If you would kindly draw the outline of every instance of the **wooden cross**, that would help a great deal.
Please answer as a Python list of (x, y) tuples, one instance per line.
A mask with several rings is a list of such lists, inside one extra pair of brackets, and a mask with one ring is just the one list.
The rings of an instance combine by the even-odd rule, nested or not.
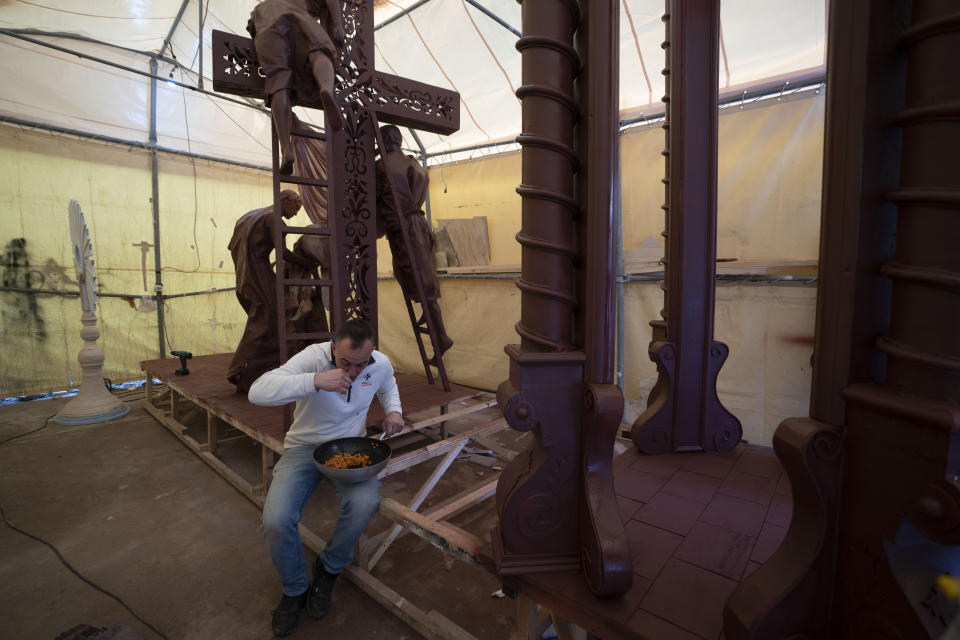
[[(366, 318), (375, 328), (377, 318), (376, 213), (375, 133), (373, 120), (446, 135), (458, 131), (460, 98), (457, 92), (374, 70), (374, 0), (342, 0), (342, 12), (346, 41), (337, 67), (336, 95), (343, 114), (344, 127), (333, 135), (327, 167), (329, 180), (331, 248), (334, 287), (331, 311), (334, 327), (351, 318)], [(262, 99), (264, 84), (254, 60), (252, 39), (213, 30), (214, 90), (221, 92)], [(299, 106), (322, 108), (318, 103)]]

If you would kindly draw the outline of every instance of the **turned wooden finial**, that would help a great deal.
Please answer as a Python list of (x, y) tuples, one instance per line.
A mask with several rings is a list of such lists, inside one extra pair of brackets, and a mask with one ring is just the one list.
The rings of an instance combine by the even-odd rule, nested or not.
[(77, 394), (54, 418), (55, 422), (70, 425), (90, 424), (107, 421), (126, 415), (131, 409), (111, 394), (104, 384), (103, 365), (105, 357), (103, 349), (96, 343), (101, 333), (95, 323), (96, 293), (94, 263), (92, 257), (92, 245), (80, 206), (75, 200), (71, 200), (69, 207), (71, 236), (75, 265), (81, 290), (81, 303), (83, 311), (81, 318), (82, 327), (80, 331), (84, 344), (77, 357), (82, 370), (82, 381)]

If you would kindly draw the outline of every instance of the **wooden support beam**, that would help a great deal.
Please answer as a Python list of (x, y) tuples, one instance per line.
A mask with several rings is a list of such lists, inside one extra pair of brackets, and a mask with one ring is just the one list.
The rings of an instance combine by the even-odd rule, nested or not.
[(195, 405), (184, 414), (178, 418), (179, 422), (186, 424), (195, 418), (203, 409), (203, 408)]
[(241, 476), (231, 469), (221, 460), (208, 452), (199, 452), (199, 457), (205, 462), (219, 473), (232, 485), (254, 502), (262, 509), (263, 505), (263, 499), (255, 489), (255, 487), (248, 482)]
[(450, 413), (441, 413), (441, 415), (418, 421), (403, 430), (398, 435), (412, 431), (416, 431), (431, 426), (471, 414), (490, 407), (497, 404), (497, 399), (490, 399)]
[(213, 413), (208, 411), (207, 414), (207, 442), (208, 450), (212, 455), (216, 455), (217, 443), (217, 418)]
[(180, 398), (181, 398), (180, 394), (172, 389), (170, 391), (170, 416), (175, 420), (179, 421)]
[[(498, 479), (494, 479), (477, 487), (467, 489), (436, 505), (421, 513), (432, 521), (443, 521), (494, 495), (497, 487)], [(362, 546), (361, 554), (366, 557), (385, 537), (390, 532), (388, 530), (369, 539)], [(403, 529), (396, 538), (395, 542), (410, 532)], [(367, 561), (360, 563), (367, 567)]]
[(273, 450), (261, 443), (260, 447), (261, 451), (261, 470), (262, 486), (264, 493), (268, 490), (272, 476), (272, 472), (275, 462), (274, 454)]
[(536, 603), (531, 600), (522, 594), (518, 594), (516, 598), (516, 615), (517, 625), (513, 636), (511, 640), (540, 640), (542, 633), (538, 633), (539, 628)]
[[(343, 572), (344, 576), (382, 606), (398, 617), (428, 640), (478, 640), (473, 636), (441, 614), (435, 611), (424, 612), (374, 577), (367, 571), (355, 565), (349, 565)], [(316, 553), (320, 553), (326, 545), (325, 541), (301, 524), (300, 529), (301, 540)]]
[(445, 520), (471, 506), (489, 498), (495, 493), (498, 479), (494, 479), (478, 487), (466, 490), (445, 501), (438, 504), (425, 511), (423, 515), (435, 521)]
[(483, 569), (490, 572), (494, 572), (494, 566), (491, 546), (478, 536), (446, 522), (436, 522), (424, 515), (416, 512), (390, 498), (382, 498), (379, 510), (381, 514), (404, 526), (413, 533), (423, 538), (441, 550), (466, 563)]
[(496, 432), (506, 427), (504, 418), (499, 419), (471, 429), (446, 440), (436, 442), (392, 459), (378, 477), (383, 478), (443, 454), (460, 441), (469, 439), (480, 433)]
[(575, 631), (571, 630), (572, 625), (567, 620), (556, 614), (551, 612), (550, 617), (558, 640), (579, 640), (579, 638), (575, 638)]
[[(449, 467), (466, 444), (467, 439), (462, 439), (452, 447), (445, 457), (422, 486), (411, 502), (408, 507), (411, 511), (416, 511), (446, 472)], [(367, 565), (367, 570), (372, 570), (389, 547), (404, 529), (401, 525), (396, 525), (385, 537), (371, 556)]]

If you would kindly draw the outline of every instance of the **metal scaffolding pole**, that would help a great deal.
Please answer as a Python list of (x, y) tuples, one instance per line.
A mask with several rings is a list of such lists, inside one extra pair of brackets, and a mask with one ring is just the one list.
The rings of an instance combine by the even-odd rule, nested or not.
[[(198, 68), (198, 87), (203, 90), (203, 38), (204, 16), (204, 5), (203, 0), (198, 0), (198, 23), (199, 27), (198, 32), (198, 52), (197, 54), (199, 67)], [(209, 6), (209, 0), (208, 1), (208, 8)]]
[(483, 6), (476, 0), (464, 0), (469, 4), (505, 28), (519, 38), (521, 35), (520, 31), (519, 31), (492, 11)]
[(157, 77), (158, 63), (155, 57), (150, 60), (151, 75), (150, 94), (150, 123), (149, 140), (152, 146), (151, 151), (152, 189), (152, 205), (154, 238), (155, 276), (155, 293), (157, 308), (159, 357), (163, 358), (166, 352), (165, 343), (165, 329), (161, 258), (160, 253), (159, 196), (159, 182), (158, 153), (156, 148), (157, 138), (157, 126), (156, 122), (157, 110)]
[[(163, 54), (166, 49), (170, 44), (173, 35), (182, 18), (182, 17), (189, 2), (189, 0), (183, 0), (183, 1), (163, 43), (160, 49), (160, 54)], [(171, 54), (173, 54), (172, 47), (171, 45)]]

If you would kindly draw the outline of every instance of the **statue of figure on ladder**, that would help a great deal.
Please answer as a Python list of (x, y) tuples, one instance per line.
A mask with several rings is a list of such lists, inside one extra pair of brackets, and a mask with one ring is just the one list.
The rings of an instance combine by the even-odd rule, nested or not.
[(294, 156), (290, 133), (293, 120), (292, 107), (298, 104), (322, 102), (324, 109), (326, 125), (329, 130), (338, 131), (342, 128), (342, 115), (335, 99), (335, 79), (334, 64), (345, 41), (345, 37), (339, 0), (263, 0), (252, 11), (247, 28), (254, 40), (254, 48), (265, 77), (265, 103), (271, 109), (281, 151), (280, 173), (288, 175), (293, 172)]
[[(401, 149), (402, 137), (398, 127), (386, 124), (380, 130), (384, 148), (381, 157), (377, 162), (377, 235), (388, 239), (392, 255), (394, 274), (406, 299), (420, 303), (424, 313), (430, 313), (430, 321), (437, 333), (440, 356), (454, 344), (445, 330), (438, 301), (440, 294), (433, 253), (434, 239), (422, 208), (428, 189), (428, 172), (413, 158), (404, 154)], [(407, 252), (401, 230), (401, 214), (406, 222), (412, 248), (412, 255)], [(414, 270), (418, 272), (423, 288), (425, 300), (420, 300), (414, 278)], [(433, 355), (430, 365), (439, 366), (437, 354)], [(397, 211), (391, 192), (392, 187), (398, 205), (403, 211)]]

